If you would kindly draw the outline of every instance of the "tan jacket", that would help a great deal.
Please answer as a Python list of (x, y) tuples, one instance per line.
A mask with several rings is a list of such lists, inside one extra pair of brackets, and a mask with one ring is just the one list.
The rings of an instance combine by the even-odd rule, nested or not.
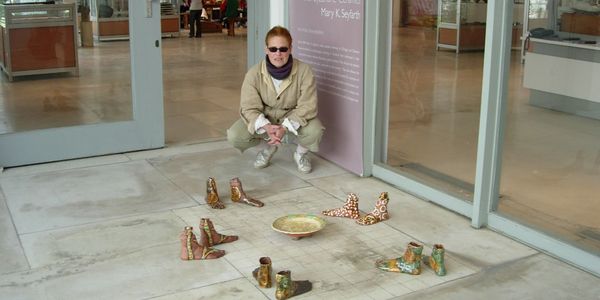
[(316, 83), (312, 70), (310, 66), (294, 58), (292, 69), (290, 75), (281, 82), (281, 92), (277, 94), (270, 75), (267, 70), (265, 61), (264, 60), (250, 69), (247, 73), (244, 80), (241, 91), (240, 112), (241, 117), (247, 126), (248, 130), (251, 134), (255, 133), (254, 123), (261, 113), (273, 124), (281, 124), (286, 117), (293, 121), (297, 122), (301, 127), (307, 125), (307, 120), (311, 120), (317, 116), (317, 100)]

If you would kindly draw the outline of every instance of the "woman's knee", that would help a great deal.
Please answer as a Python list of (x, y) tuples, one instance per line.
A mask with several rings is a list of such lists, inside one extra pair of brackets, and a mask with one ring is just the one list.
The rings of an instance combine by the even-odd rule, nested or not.
[(250, 134), (247, 130), (245, 125), (241, 119), (238, 119), (227, 131), (227, 138), (229, 142), (242, 141), (248, 141), (250, 138)]
[(299, 132), (299, 141), (301, 145), (306, 147), (313, 152), (317, 152), (322, 137), (325, 129), (319, 119), (316, 118), (309, 121), (307, 125), (302, 127)]
[(254, 137), (254, 136), (249, 133), (245, 124), (241, 119), (237, 120), (227, 131), (227, 139), (230, 144), (234, 147), (238, 149), (243, 152), (247, 149), (257, 145), (258, 141)]

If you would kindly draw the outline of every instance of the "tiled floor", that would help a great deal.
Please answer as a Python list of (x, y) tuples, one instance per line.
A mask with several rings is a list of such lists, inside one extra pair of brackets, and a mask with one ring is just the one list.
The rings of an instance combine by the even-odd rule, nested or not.
[[(473, 51), (459, 54), (449, 51), (435, 51), (435, 30), (428, 28), (393, 28), (391, 63), (391, 83), (386, 163), (402, 172), (411, 174), (467, 199), (472, 199), (481, 101), (481, 83), (483, 67), (483, 52)], [(522, 84), (523, 69), (519, 51), (513, 51), (512, 55), (505, 141), (503, 151), (498, 212), (527, 225), (565, 240), (596, 254), (600, 253), (600, 220), (594, 212), (600, 210), (600, 185), (595, 184), (600, 178), (600, 121), (532, 106), (528, 102), (528, 91)], [(203, 34), (202, 39), (189, 39), (184, 31), (181, 38), (166, 38), (162, 41), (165, 124), (165, 143), (170, 146), (224, 140), (227, 128), (238, 118), (239, 94), (246, 67), (247, 44), (246, 29), (240, 28), (234, 38), (222, 33)], [(4, 75), (0, 81), (0, 133), (129, 119), (131, 115), (129, 49), (127, 41), (96, 43), (94, 48), (79, 48), (80, 76), (58, 75), (17, 78), (14, 82), (8, 82)]]
[[(209, 33), (201, 39), (164, 39), (165, 126), (168, 147), (164, 149), (53, 163), (5, 170), (0, 177), (0, 299), (274, 299), (275, 289), (259, 289), (251, 274), (261, 256), (271, 256), (275, 271), (291, 269), (293, 279), (313, 281), (314, 290), (297, 299), (388, 299), (392, 298), (499, 299), (600, 299), (600, 279), (489, 230), (471, 228), (468, 220), (447, 210), (414, 197), (376, 179), (358, 177), (322, 159), (314, 158), (315, 171), (310, 174), (299, 174), (291, 160), (292, 150), (287, 148), (277, 153), (270, 168), (252, 170), (252, 151), (241, 155), (222, 140), (229, 125), (236, 119), (239, 90), (245, 68), (246, 41), (243, 34), (234, 38)], [(57, 121), (97, 122), (130, 114), (130, 108), (115, 97), (100, 97), (111, 102), (76, 101), (85, 95), (65, 95), (75, 78), (61, 78), (58, 82), (36, 77), (36, 89), (25, 89), (26, 80), (0, 86), (6, 103), (0, 131), (29, 130), (47, 121), (46, 126), (55, 126)], [(275, 218), (290, 213), (318, 213), (322, 210), (341, 206), (350, 191), (359, 194), (362, 213), (369, 212), (381, 191), (389, 191), (391, 220), (364, 228), (347, 219), (325, 217), (328, 226), (312, 237), (296, 241), (271, 230), (270, 225)], [(128, 77), (119, 41), (81, 50), (90, 55), (80, 61), (94, 80), (82, 82), (89, 94), (107, 92), (111, 95), (127, 94), (127, 82), (110, 74)], [(216, 247), (228, 252), (219, 260), (186, 262), (179, 259), (179, 232), (187, 225), (197, 227), (201, 217), (210, 217), (222, 233), (240, 235), (240, 241)], [(447, 249), (448, 276), (439, 277), (426, 267), (420, 276), (380, 272), (372, 265), (376, 259), (400, 256), (409, 240), (425, 244), (427, 255), (434, 243), (442, 243)], [(228, 179), (240, 176), (247, 193), (264, 201), (266, 207), (256, 208), (230, 203)], [(224, 210), (209, 210), (204, 201), (207, 176), (216, 177), (221, 197), (228, 207)], [(416, 101), (411, 111), (393, 105), (390, 110), (422, 116)], [(427, 135), (422, 132), (401, 145), (416, 145), (415, 140), (427, 141)], [(103, 50), (112, 57), (111, 64), (101, 63)], [(113, 66), (115, 73), (98, 72), (99, 66)], [(425, 131), (437, 128), (439, 122), (417, 123), (411, 125), (429, 124)], [(11, 113), (29, 111), (34, 122), (26, 121), (25, 115)], [(36, 100), (26, 93), (50, 96)], [(52, 112), (60, 113), (54, 117), (39, 117)], [(103, 83), (93, 87), (88, 85), (93, 81)], [(466, 128), (474, 119), (456, 128)], [(16, 86), (19, 97), (9, 89)], [(29, 103), (22, 101), (28, 97), (35, 100)], [(61, 113), (75, 114), (73, 119)], [(469, 174), (468, 167), (459, 173)]]
[[(297, 299), (391, 299), (397, 297), (419, 298), (480, 299), (484, 296), (493, 299), (600, 299), (600, 279), (549, 257), (517, 242), (485, 229), (478, 230), (471, 228), (467, 219), (407, 194), (376, 179), (358, 177), (324, 160), (314, 157), (314, 172), (308, 175), (297, 173), (291, 160), (292, 147), (288, 146), (276, 154), (272, 166), (261, 170), (252, 169), (253, 152), (239, 153), (223, 141), (10, 169), (0, 174), (0, 228), (3, 238), (0, 242), (0, 299), (275, 299), (275, 288), (261, 289), (251, 275), (261, 256), (271, 256), (274, 272), (290, 269), (294, 280), (311, 280), (314, 289)], [(315, 213), (342, 205), (348, 192), (358, 193), (361, 212), (371, 212), (378, 193), (388, 191), (390, 220), (370, 226), (360, 226), (350, 219), (326, 217), (327, 226), (312, 237), (294, 240), (271, 229), (271, 222), (278, 217), (292, 213)], [(227, 251), (221, 259), (201, 261), (183, 261), (179, 259), (179, 234), (186, 224), (197, 228), (200, 218), (210, 218), (220, 233), (239, 235), (239, 241), (215, 247)], [(426, 267), (419, 276), (382, 272), (374, 267), (374, 260), (400, 256), (409, 241), (422, 242), (428, 255), (434, 242), (446, 246), (447, 276), (439, 277)], [(230, 202), (228, 180), (237, 176), (242, 180), (245, 192), (267, 203), (262, 209)], [(219, 194), (227, 207), (222, 210), (210, 209), (204, 201), (207, 176), (216, 177)]]

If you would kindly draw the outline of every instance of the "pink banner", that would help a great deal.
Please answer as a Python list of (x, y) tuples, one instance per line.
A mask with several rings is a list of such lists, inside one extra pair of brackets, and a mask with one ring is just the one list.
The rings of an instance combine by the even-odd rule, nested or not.
[(360, 0), (289, 0), (290, 28), (293, 39), (292, 52), (294, 57), (311, 65), (316, 77), (319, 101), (319, 118), (326, 128), (319, 155), (357, 174), (363, 174), (362, 146), (363, 140), (363, 46), (364, 3)]

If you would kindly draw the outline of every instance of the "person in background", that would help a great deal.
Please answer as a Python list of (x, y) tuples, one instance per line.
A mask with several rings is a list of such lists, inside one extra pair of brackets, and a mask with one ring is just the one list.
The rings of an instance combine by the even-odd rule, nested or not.
[(282, 142), (294, 140), (297, 145), (293, 155), (298, 171), (305, 173), (311, 172), (312, 166), (308, 156), (309, 151), (317, 152), (325, 128), (317, 117), (317, 95), (315, 78), (310, 66), (292, 57), (292, 37), (287, 29), (276, 25), (267, 34), (265, 40), (265, 59), (254, 66), (246, 73), (241, 89), (240, 112), (241, 118), (234, 123), (227, 131), (228, 141), (236, 148), (243, 152), (248, 148), (260, 145), (262, 140), (267, 142), (262, 144), (263, 149), (259, 151), (254, 164), (254, 168), (263, 168), (268, 166), (273, 156)]
[(235, 36), (234, 32), (235, 22), (239, 15), (239, 14), (238, 10), (239, 4), (238, 0), (226, 0), (228, 1), (224, 1), (224, 5), (220, 5), (226, 9), (222, 10), (223, 16), (226, 19), (228, 31), (228, 35), (231, 36)]
[[(189, 9), (189, 7), (187, 1), (188, 0), (181, 0), (180, 7), (180, 28), (185, 28), (184, 15)], [(189, 17), (189, 14), (188, 15)]]
[(196, 38), (201, 38), (202, 33), (201, 26), (201, 17), (203, 6), (202, 0), (188, 0), (189, 7), (190, 21), (190, 25), (189, 38), (198, 37)]
[(239, 7), (238, 11), (241, 12), (242, 16), (239, 21), (239, 27), (243, 27), (245, 28), (247, 27), (246, 22), (247, 24), (247, 4), (246, 0), (240, 0), (239, 3)]

